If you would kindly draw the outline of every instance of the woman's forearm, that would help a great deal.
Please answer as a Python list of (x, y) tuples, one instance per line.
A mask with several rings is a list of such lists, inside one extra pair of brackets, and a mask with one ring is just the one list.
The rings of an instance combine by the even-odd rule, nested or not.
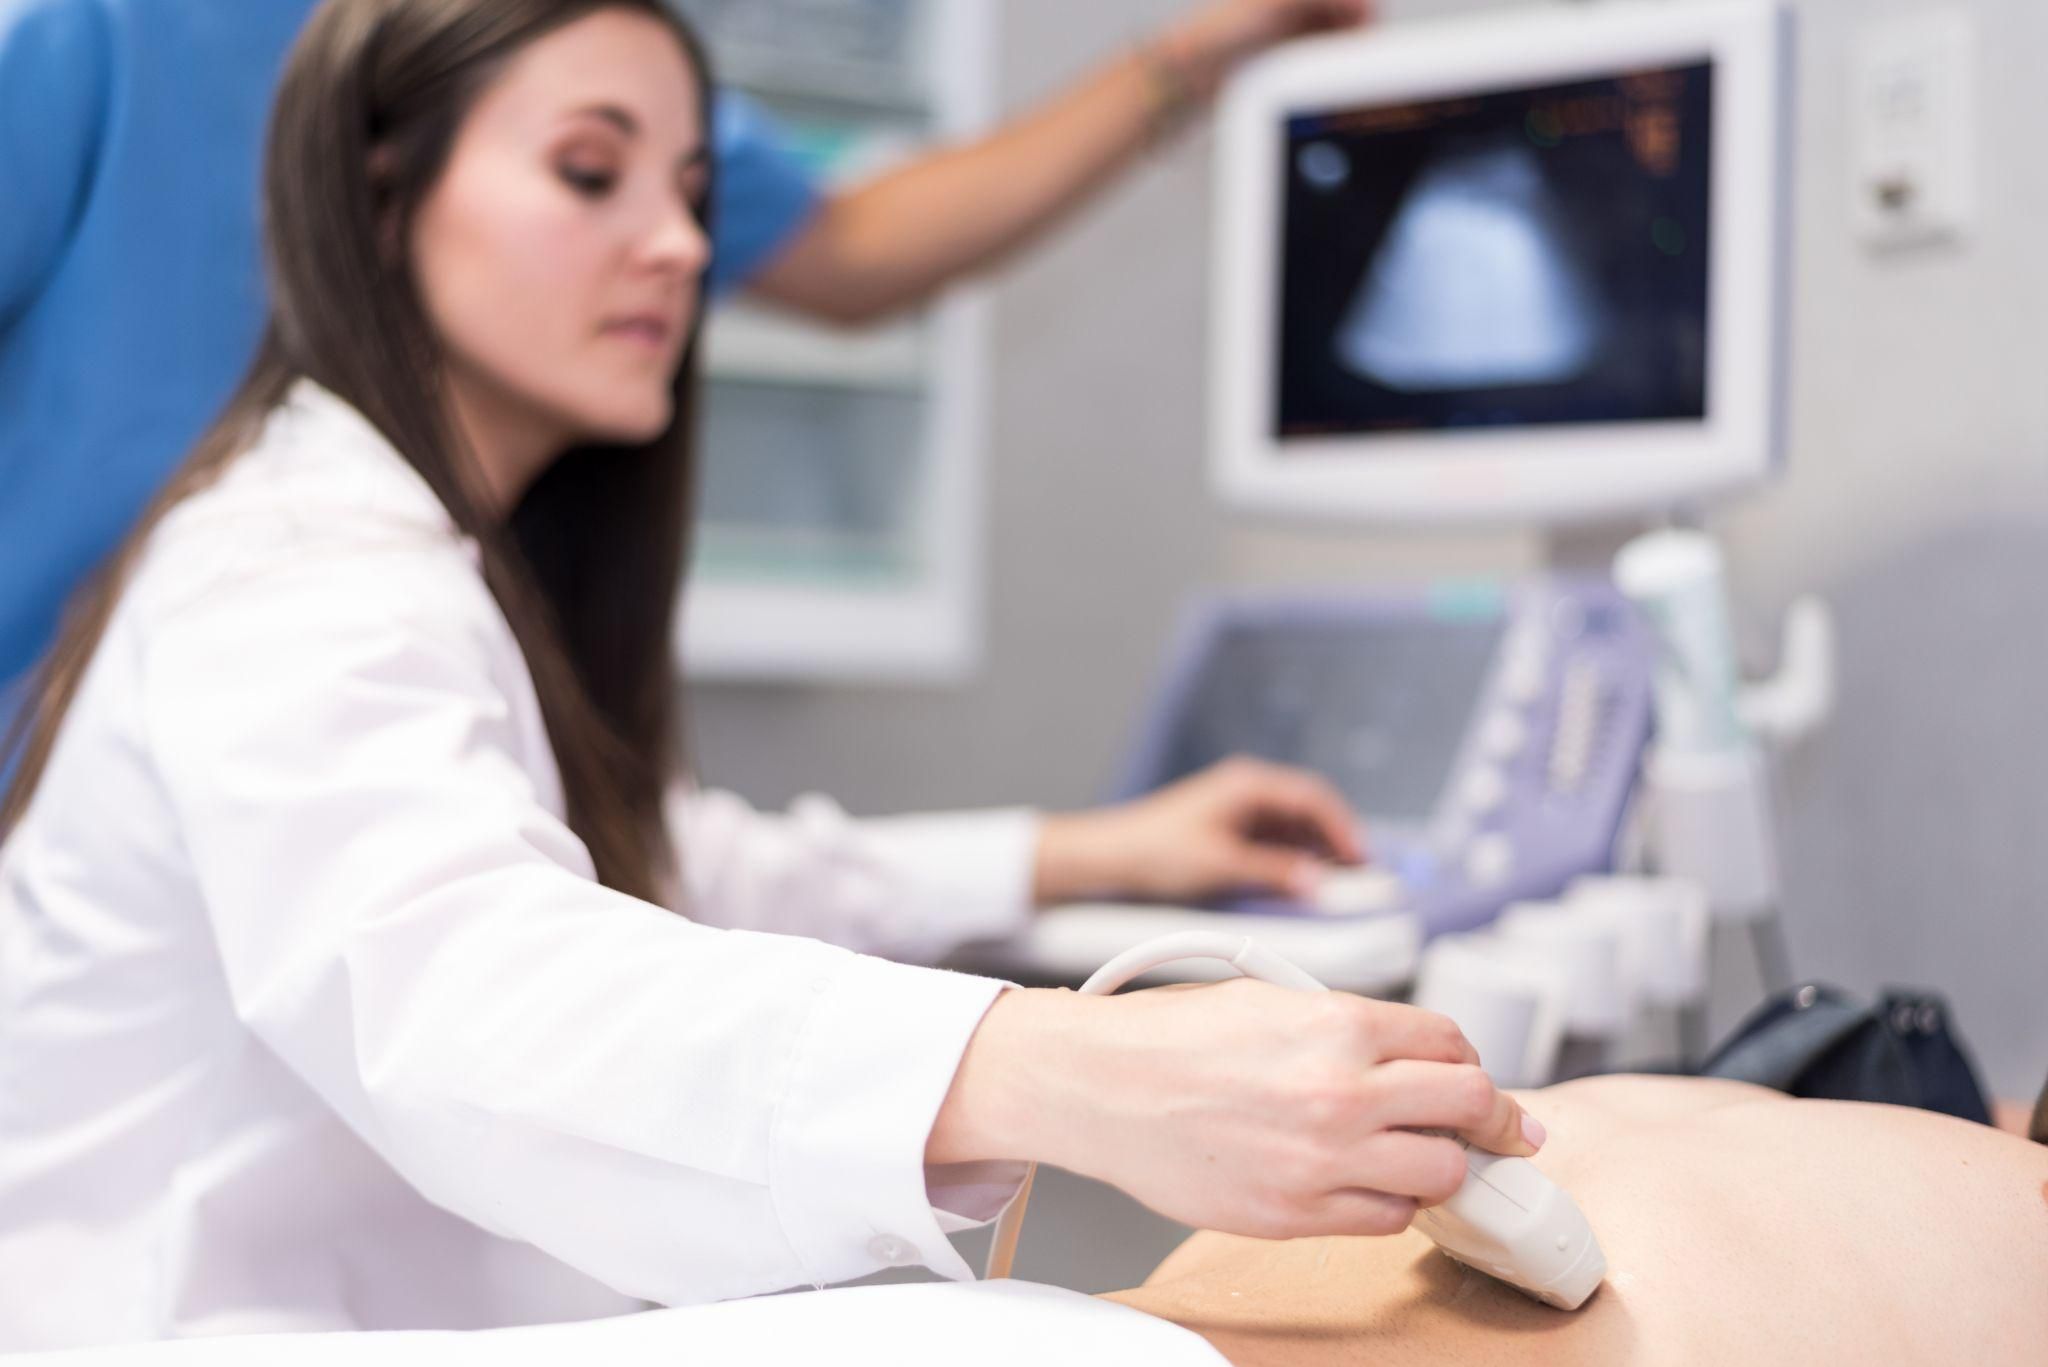
[(824, 319), (857, 324), (919, 304), (946, 285), (995, 265), (1078, 209), (1150, 143), (1208, 101), (1234, 66), (1277, 43), (1305, 35), (1354, 27), (1372, 20), (1374, 0), (1212, 0), (1187, 12), (1137, 50), (1105, 64), (1064, 92), (977, 142), (930, 155), (828, 199), (807, 227), (752, 283), (763, 297)]
[(951, 282), (993, 267), (1084, 204), (1147, 145), (1172, 100), (1164, 50), (1149, 48), (1111, 62), (1047, 104), (978, 141), (932, 154), (829, 198), (793, 243), (754, 281), (753, 290), (771, 300), (829, 320), (857, 324), (919, 304)]

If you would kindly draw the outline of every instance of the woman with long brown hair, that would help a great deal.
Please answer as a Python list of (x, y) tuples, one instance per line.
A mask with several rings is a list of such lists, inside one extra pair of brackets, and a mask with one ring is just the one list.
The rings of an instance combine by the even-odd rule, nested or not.
[(1391, 1231), (1463, 1181), (1463, 1152), (1439, 1128), (1518, 1154), (1542, 1140), (1447, 1020), (1409, 1009), (1258, 985), (1088, 1000), (882, 960), (1014, 924), (1030, 904), (1094, 886), (1184, 896), (1260, 871), (1276, 882), (1305, 876), (1302, 855), (1255, 839), (1276, 822), (1355, 855), (1342, 802), (1297, 774), (1231, 765), (1135, 808), (1043, 820), (1023, 812), (872, 828), (826, 813), (775, 823), (681, 781), (669, 632), (686, 539), (694, 346), (714, 174), (705, 146), (707, 76), (696, 42), (659, 0), (327, 0), (295, 48), (274, 121), (265, 187), (274, 317), (256, 365), (226, 412), (72, 616), (43, 673), (0, 831), (0, 1349), (258, 1330), (498, 1326), (737, 1297), (914, 1263), (967, 1276), (945, 1233), (992, 1217), (1017, 1188), (1009, 1160), (1044, 1159), (1113, 1183), (1180, 1221), (1256, 1236)]

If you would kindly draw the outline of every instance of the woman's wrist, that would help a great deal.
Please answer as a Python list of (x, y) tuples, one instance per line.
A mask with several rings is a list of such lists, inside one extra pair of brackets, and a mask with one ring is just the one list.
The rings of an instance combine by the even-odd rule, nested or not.
[(1269, 34), (1233, 11), (1211, 7), (1190, 14), (1160, 29), (1145, 49), (1170, 69), (1175, 79), (1183, 85), (1193, 103), (1206, 103), (1214, 97), (1235, 68), (1271, 44), (1277, 34)]
[(1060, 1139), (1076, 1131), (1080, 1104), (1074, 1083), (1092, 1009), (1101, 1003), (1066, 990), (1009, 989), (996, 998), (969, 1043), (927, 1140), (925, 1160), (928, 1165), (991, 1161), (1062, 1161)]
[(1147, 143), (1155, 147), (1169, 140), (1210, 103), (1221, 81), (1222, 70), (1201, 56), (1202, 48), (1171, 29), (1138, 46), (1133, 58), (1146, 83), (1151, 100)]
[(1041, 817), (1034, 865), (1033, 895), (1036, 905), (1046, 906), (1126, 889), (1123, 843), (1114, 833), (1113, 808), (1078, 813), (1048, 814)]

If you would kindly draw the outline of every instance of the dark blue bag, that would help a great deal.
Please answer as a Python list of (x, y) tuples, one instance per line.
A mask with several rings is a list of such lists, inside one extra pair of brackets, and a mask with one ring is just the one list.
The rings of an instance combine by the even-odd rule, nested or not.
[(1705, 1065), (1700, 1075), (1750, 1082), (1799, 1097), (1885, 1103), (1935, 1111), (1989, 1125), (1990, 1109), (1974, 1068), (1949, 1026), (1947, 1003), (1939, 995), (1914, 989), (1888, 988), (1874, 1006), (1823, 984), (1807, 984), (1772, 999), (1751, 1016)]

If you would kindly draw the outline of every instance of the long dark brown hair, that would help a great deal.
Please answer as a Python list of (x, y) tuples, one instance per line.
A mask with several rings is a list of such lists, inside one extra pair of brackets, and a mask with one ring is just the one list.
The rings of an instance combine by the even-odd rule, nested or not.
[(703, 125), (709, 137), (711, 75), (700, 43), (661, 0), (326, 0), (311, 17), (291, 53), (269, 132), (263, 198), (272, 313), (256, 359), (239, 389), (117, 550), (75, 596), (0, 752), (21, 762), (0, 804), (0, 841), (26, 813), (65, 717), (148, 537), (172, 507), (217, 481), (300, 377), (309, 377), (356, 407), (427, 481), (460, 529), (478, 540), (484, 578), (512, 628), (530, 670), (563, 783), (568, 824), (587, 846), (604, 885), (650, 901), (666, 900), (677, 866), (660, 810), (667, 777), (680, 759), (680, 704), (671, 638), (692, 513), (697, 343), (694, 329), (674, 383), (674, 415), (667, 432), (640, 446), (590, 446), (566, 452), (538, 479), (503, 525), (480, 509), (467, 451), (454, 433), (438, 387), (444, 361), (409, 263), (387, 247), (394, 222), (405, 242), (416, 211), (442, 173), (459, 126), (485, 85), (527, 44), (589, 13), (619, 8), (655, 18), (673, 30), (697, 74)]

